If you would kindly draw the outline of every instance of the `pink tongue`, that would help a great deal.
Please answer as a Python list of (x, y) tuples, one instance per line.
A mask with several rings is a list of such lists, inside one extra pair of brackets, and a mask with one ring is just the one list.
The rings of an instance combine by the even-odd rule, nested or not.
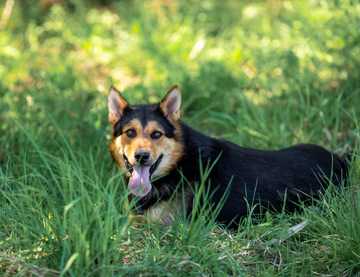
[(131, 193), (136, 196), (143, 197), (147, 195), (150, 191), (152, 188), (149, 178), (149, 173), (150, 167), (139, 165), (136, 169), (135, 166), (133, 171), (132, 176), (129, 180), (130, 188)]

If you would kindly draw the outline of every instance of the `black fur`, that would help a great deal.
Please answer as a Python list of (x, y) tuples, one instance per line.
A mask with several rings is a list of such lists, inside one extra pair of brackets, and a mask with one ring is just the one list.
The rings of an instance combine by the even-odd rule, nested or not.
[(128, 124), (131, 120), (135, 118), (139, 119), (143, 127), (145, 127), (148, 121), (157, 121), (160, 125), (164, 127), (165, 133), (164, 135), (170, 138), (174, 137), (175, 128), (166, 118), (162, 112), (158, 105), (154, 104), (155, 105), (140, 105), (128, 106), (124, 109), (123, 114), (119, 121), (114, 125), (113, 132), (114, 137), (120, 136), (124, 132), (123, 127)]
[[(153, 182), (154, 189), (140, 201), (144, 209), (149, 208), (160, 200), (168, 200), (184, 176), (189, 183), (193, 185), (200, 181), (199, 154), (199, 148), (201, 152), (201, 159), (204, 166), (210, 161), (211, 164), (220, 156), (209, 177), (210, 185), (212, 190), (216, 190), (212, 200), (216, 203), (221, 199), (228, 185), (232, 179), (230, 192), (225, 204), (217, 218), (217, 222), (224, 223), (230, 227), (236, 227), (240, 217), (248, 215), (248, 208), (245, 198), (251, 203), (256, 204), (261, 198), (261, 206), (268, 207), (272, 210), (281, 211), (286, 192), (286, 203), (288, 211), (292, 211), (298, 206), (299, 200), (304, 200), (309, 196), (318, 197), (318, 190), (323, 191), (323, 187), (327, 187), (329, 178), (336, 185), (340, 184), (342, 177), (346, 177), (348, 169), (347, 164), (341, 161), (337, 155), (331, 153), (319, 146), (307, 144), (299, 145), (277, 151), (263, 151), (240, 147), (230, 142), (209, 137), (194, 130), (185, 124), (181, 123), (182, 135), (182, 141), (185, 147), (184, 155), (175, 169), (165, 176)], [(255, 213), (259, 212), (260, 207), (256, 206)], [(191, 200), (187, 209), (191, 210)]]

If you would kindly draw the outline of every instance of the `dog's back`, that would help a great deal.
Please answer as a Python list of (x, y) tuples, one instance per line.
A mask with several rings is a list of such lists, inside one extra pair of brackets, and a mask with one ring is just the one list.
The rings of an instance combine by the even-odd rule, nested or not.
[(261, 207), (272, 210), (281, 211), (283, 204), (286, 203), (287, 210), (292, 211), (299, 206), (299, 201), (305, 200), (309, 197), (318, 197), (318, 192), (324, 190), (331, 182), (338, 187), (343, 177), (346, 177), (348, 169), (346, 163), (341, 161), (337, 155), (331, 153), (319, 146), (307, 144), (299, 145), (276, 151), (264, 151), (244, 148), (230, 142), (208, 137), (192, 129), (185, 124), (181, 124), (184, 142), (184, 150), (185, 154), (179, 164), (180, 174), (173, 172), (158, 181), (157, 187), (161, 187), (163, 183), (176, 185), (180, 182), (181, 176), (185, 176), (189, 183), (200, 183), (199, 152), (200, 148), (202, 164), (212, 163), (216, 162), (205, 184), (209, 184), (214, 192), (213, 201), (218, 204), (230, 184), (230, 189), (225, 203), (217, 219), (220, 222), (228, 224), (237, 218), (231, 226), (236, 228), (236, 223), (240, 217), (248, 215), (250, 205), (256, 205), (253, 213), (258, 213)]
[[(287, 210), (292, 211), (299, 206), (299, 200), (303, 201), (310, 197), (318, 198), (318, 193), (328, 187), (331, 181), (335, 186), (339, 185), (343, 177), (347, 175), (347, 166), (341, 161), (337, 155), (331, 153), (319, 146), (306, 144), (295, 146), (277, 151), (262, 151), (238, 147), (228, 142), (221, 141), (218, 145), (220, 150), (222, 144), (227, 146), (222, 148), (222, 153), (215, 170), (211, 175), (212, 183), (214, 185), (221, 182), (225, 183), (224, 177), (230, 182), (230, 175), (234, 177), (231, 182), (231, 189), (226, 204), (220, 213), (218, 219), (219, 221), (230, 222), (233, 217), (247, 215), (252, 206), (257, 205), (253, 211), (254, 213), (258, 213), (262, 207), (277, 211), (281, 211), (285, 202)], [(226, 187), (221, 187), (223, 191)], [(220, 197), (220, 193), (216, 197)]]

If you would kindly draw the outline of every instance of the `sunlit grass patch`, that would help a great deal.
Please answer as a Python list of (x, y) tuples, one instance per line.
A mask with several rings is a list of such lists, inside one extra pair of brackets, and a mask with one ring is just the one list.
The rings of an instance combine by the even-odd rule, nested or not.
[[(349, 1), (200, 1), (81, 1), (37, 1), (15, 1), (0, 32), (0, 272), (10, 275), (62, 276), (181, 275), (306, 275), (359, 276), (360, 264), (358, 174), (360, 100), (359, 79), (359, 4)], [(219, 229), (215, 222), (208, 224), (200, 217), (194, 218), (190, 227), (181, 220), (171, 227), (162, 228), (155, 223), (137, 227), (129, 221), (130, 207), (126, 201), (127, 190), (120, 173), (109, 156), (107, 146), (110, 131), (106, 98), (109, 86), (115, 84), (131, 104), (155, 102), (175, 83), (179, 84), (183, 97), (182, 120), (201, 132), (245, 146), (264, 150), (277, 149), (304, 142), (318, 144), (339, 154), (353, 150), (357, 153), (352, 169), (349, 186), (325, 195), (310, 208), (299, 209), (296, 214), (274, 213), (244, 218), (238, 229), (232, 232)], [(300, 231), (289, 236), (289, 231), (303, 222), (307, 223)], [(0, 5), (2, 23), (5, 4), (13, 1), (3, 1)]]

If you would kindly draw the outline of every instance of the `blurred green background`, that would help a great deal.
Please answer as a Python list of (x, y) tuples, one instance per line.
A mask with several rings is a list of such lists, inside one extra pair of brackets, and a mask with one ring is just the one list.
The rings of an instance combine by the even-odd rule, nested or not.
[[(22, 264), (24, 272), (43, 277), (48, 268), (55, 270), (54, 276), (106, 276), (141, 273), (157, 277), (161, 269), (163, 276), (187, 273), (220, 276), (250, 274), (257, 276), (311, 276), (315, 274), (338, 276), (353, 276), (359, 273), (359, 257), (360, 203), (356, 195), (359, 177), (359, 166), (354, 165), (350, 193), (343, 189), (320, 208), (297, 214), (276, 214), (257, 219), (265, 224), (252, 225), (252, 217), (244, 220), (236, 240), (226, 233), (215, 235), (201, 225), (170, 229), (166, 234), (159, 232), (149, 233), (128, 223), (129, 209), (124, 208), (127, 190), (108, 152), (108, 142), (111, 136), (107, 107), (107, 95), (110, 85), (115, 85), (129, 102), (135, 104), (160, 101), (174, 84), (179, 84), (182, 94), (181, 120), (203, 133), (257, 149), (279, 149), (299, 143), (315, 143), (339, 154), (359, 148), (360, 86), (360, 2), (350, 0), (207, 0), (203, 1), (187, 0), (2, 0), (0, 7), (0, 270), (21, 274), (12, 266)], [(265, 252), (269, 245), (260, 243), (288, 232), (288, 228), (305, 219), (310, 222), (303, 232)], [(172, 265), (182, 263), (181, 269)]]
[[(246, 146), (274, 149), (302, 142), (319, 142), (332, 148), (354, 142), (350, 133), (357, 127), (353, 121), (338, 117), (340, 100), (350, 114), (358, 114), (360, 73), (360, 5), (357, 1), (339, 0), (284, 1), (280, 0), (254, 1), (196, 1), (158, 0), (144, 1), (24, 0), (14, 1), (8, 0), (1, 3), (0, 58), (0, 145), (3, 150), (2, 159), (8, 150), (15, 152), (26, 146), (27, 140), (15, 126), (11, 117), (19, 121), (41, 146), (50, 147), (58, 135), (51, 118), (57, 123), (72, 145), (84, 150), (106, 143), (102, 139), (111, 133), (107, 118), (107, 91), (113, 83), (131, 103), (158, 102), (173, 84), (179, 84), (183, 95), (183, 120), (204, 132), (228, 139)], [(327, 131), (333, 135), (330, 140)]]

